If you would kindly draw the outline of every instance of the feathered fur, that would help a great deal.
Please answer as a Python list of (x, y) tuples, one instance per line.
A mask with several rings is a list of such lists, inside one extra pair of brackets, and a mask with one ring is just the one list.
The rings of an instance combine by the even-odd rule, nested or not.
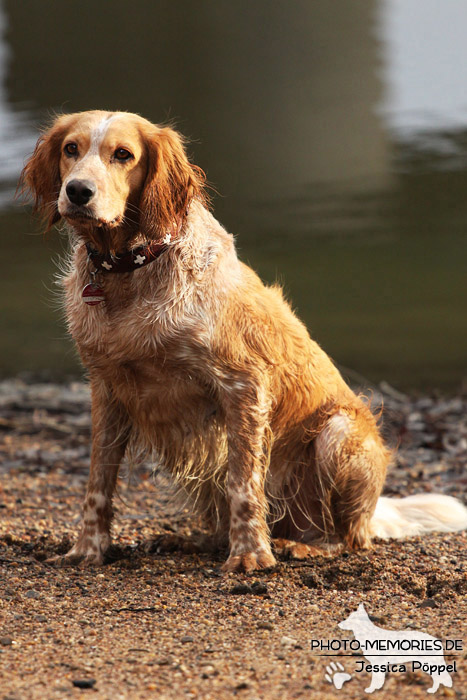
[[(89, 112), (60, 118), (43, 136), (24, 171), (23, 179), (51, 224), (61, 216), (69, 223), (72, 247), (68, 270), (63, 280), (68, 326), (91, 378), (93, 435), (90, 475), (80, 538), (64, 560), (100, 563), (110, 542), (111, 501), (120, 462), (127, 448), (146, 449), (174, 478), (215, 529), (230, 540), (230, 553), (225, 570), (250, 569), (274, 565), (269, 534), (280, 538), (280, 546), (294, 556), (317, 553), (317, 543), (343, 543), (350, 547), (367, 547), (370, 543), (372, 518), (390, 457), (368, 405), (346, 385), (335, 366), (295, 316), (278, 287), (266, 287), (252, 270), (238, 260), (233, 239), (208, 211), (201, 170), (188, 162), (181, 139), (172, 129), (157, 127), (138, 116), (124, 113)], [(116, 254), (148, 240), (166, 240), (169, 248), (157, 261), (131, 273), (101, 275), (106, 302), (89, 308), (80, 295), (90, 273), (85, 243)], [(75, 204), (68, 185), (85, 182), (95, 191), (87, 202)]]

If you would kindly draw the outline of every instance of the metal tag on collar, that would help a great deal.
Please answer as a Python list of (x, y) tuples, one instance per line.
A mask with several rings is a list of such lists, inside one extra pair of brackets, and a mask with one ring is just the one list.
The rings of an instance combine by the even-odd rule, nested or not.
[(85, 304), (92, 306), (97, 305), (105, 301), (105, 296), (103, 288), (96, 282), (97, 270), (90, 270), (90, 282), (83, 288), (82, 293), (82, 297)]

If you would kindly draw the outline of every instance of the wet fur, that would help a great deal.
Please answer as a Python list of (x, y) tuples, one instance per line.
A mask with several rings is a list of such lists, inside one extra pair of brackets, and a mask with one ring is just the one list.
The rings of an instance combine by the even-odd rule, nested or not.
[[(351, 548), (370, 545), (370, 521), (383, 484), (390, 454), (382, 442), (375, 419), (365, 402), (350, 390), (325, 352), (313, 341), (284, 298), (279, 287), (266, 287), (252, 270), (238, 260), (233, 239), (207, 210), (200, 170), (189, 163), (177, 133), (157, 127), (135, 115), (122, 114), (117, 118), (137, 126), (142, 145), (140, 168), (145, 174), (130, 193), (132, 215), (111, 226), (69, 220), (71, 248), (68, 270), (63, 279), (68, 325), (90, 379), (92, 394), (93, 444), (90, 475), (80, 536), (67, 560), (100, 563), (110, 541), (111, 501), (119, 464), (127, 448), (144, 449), (175, 478), (212, 527), (231, 541), (226, 570), (251, 569), (275, 564), (270, 545), (271, 531), (293, 555), (295, 541), (309, 546), (296, 551), (314, 554), (316, 543), (340, 542)], [(82, 302), (81, 291), (90, 278), (84, 241), (90, 241), (101, 250), (123, 250), (144, 240), (160, 240), (168, 230), (178, 231), (166, 253), (153, 263), (130, 274), (101, 276), (107, 302), (91, 308)], [(63, 117), (42, 137), (24, 172), (23, 180), (50, 225), (60, 217), (56, 202), (62, 185), (57, 161), (68, 131), (86, 117), (80, 114)]]

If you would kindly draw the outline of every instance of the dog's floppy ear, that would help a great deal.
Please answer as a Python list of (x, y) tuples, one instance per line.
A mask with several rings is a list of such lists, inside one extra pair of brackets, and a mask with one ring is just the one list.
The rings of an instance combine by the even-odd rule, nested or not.
[(191, 164), (186, 155), (182, 137), (172, 129), (167, 127), (161, 128), (154, 126), (144, 132), (148, 161), (146, 178), (140, 199), (139, 207), (141, 211), (141, 232), (150, 240), (164, 238), (168, 233), (172, 236), (176, 235), (191, 199), (197, 198), (207, 204), (207, 197), (204, 191), (205, 176), (201, 168)]
[(19, 186), (22, 193), (30, 193), (33, 198), (33, 208), (44, 218), (48, 228), (61, 219), (58, 209), (57, 204), (61, 183), (59, 167), (62, 143), (66, 132), (76, 115), (64, 115), (57, 118), (51, 127), (41, 135), (37, 143), (34, 152), (26, 164), (21, 174)]

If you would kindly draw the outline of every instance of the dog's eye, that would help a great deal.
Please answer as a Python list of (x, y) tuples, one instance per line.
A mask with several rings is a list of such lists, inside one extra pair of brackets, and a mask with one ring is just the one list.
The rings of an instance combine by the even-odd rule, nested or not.
[(76, 143), (72, 142), (65, 144), (64, 151), (65, 153), (70, 156), (76, 155), (78, 152), (78, 147)]
[(124, 148), (118, 148), (114, 153), (114, 158), (117, 160), (122, 161), (126, 161), (132, 158), (133, 158), (133, 156), (131, 152)]

